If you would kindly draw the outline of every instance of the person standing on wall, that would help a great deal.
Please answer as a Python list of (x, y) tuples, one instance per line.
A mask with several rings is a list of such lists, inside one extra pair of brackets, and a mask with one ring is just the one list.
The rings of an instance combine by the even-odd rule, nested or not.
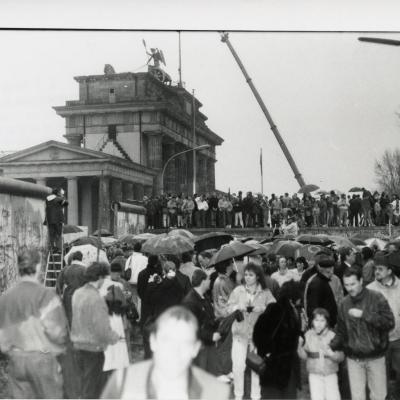
[(48, 227), (49, 239), (51, 252), (55, 253), (62, 252), (62, 245), (61, 241), (62, 233), (62, 227), (65, 219), (63, 209), (68, 206), (68, 202), (65, 198), (65, 194), (63, 189), (59, 188), (54, 188), (51, 195), (47, 196), (46, 200), (45, 223)]

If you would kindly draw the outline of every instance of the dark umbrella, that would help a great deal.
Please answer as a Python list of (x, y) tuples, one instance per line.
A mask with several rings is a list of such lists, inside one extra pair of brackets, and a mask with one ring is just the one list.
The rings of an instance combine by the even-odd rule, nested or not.
[(265, 245), (258, 243), (246, 243), (249, 245), (253, 247), (254, 247), (255, 250), (251, 253), (250, 252), (249, 256), (263, 255), (268, 253), (272, 244), (265, 244)]
[(224, 232), (209, 232), (211, 233), (204, 234), (194, 239), (195, 246), (195, 250), (198, 252), (214, 248), (218, 248), (225, 244), (229, 243), (233, 239), (232, 235), (228, 234)]
[(195, 250), (193, 241), (187, 238), (178, 235), (174, 236), (170, 236), (165, 234), (161, 234), (149, 239), (143, 244), (142, 251), (146, 253), (158, 255), (163, 254), (171, 254), (176, 255)]
[(274, 242), (274, 243), (271, 247), (269, 253), (283, 256), (288, 257), (295, 257), (295, 251), (303, 246), (302, 245), (302, 244), (295, 241), (277, 241), (279, 242)]
[[(113, 234), (108, 230), (104, 228), (101, 228), (100, 231), (100, 236), (113, 236)], [(94, 233), (93, 231), (93, 236), (99, 236), (99, 232), (97, 229)]]
[(323, 234), (316, 236), (317, 235), (307, 234), (301, 234), (303, 235), (299, 235), (296, 239), (297, 242), (304, 244), (314, 244), (323, 245), (321, 246), (332, 244), (333, 242), (327, 235), (323, 235)]
[(233, 241), (230, 243), (222, 246), (220, 250), (212, 257), (210, 261), (209, 266), (211, 266), (230, 259), (247, 255), (255, 250), (252, 246), (246, 244), (239, 241)]
[(358, 238), (353, 237), (348, 239), (355, 245), (358, 246), (366, 246), (365, 240), (364, 242), (363, 240)]
[(90, 236), (86, 236), (88, 237), (82, 237), (75, 240), (69, 244), (70, 247), (77, 246), (85, 245), (89, 244), (99, 248), (101, 249), (102, 248), (102, 244), (101, 240), (98, 239), (98, 237)]
[(351, 192), (362, 192), (363, 190), (363, 188), (357, 187), (353, 187), (348, 191)]
[(75, 225), (63, 225), (63, 233), (65, 234), (76, 233), (83, 232), (83, 230), (77, 226)]

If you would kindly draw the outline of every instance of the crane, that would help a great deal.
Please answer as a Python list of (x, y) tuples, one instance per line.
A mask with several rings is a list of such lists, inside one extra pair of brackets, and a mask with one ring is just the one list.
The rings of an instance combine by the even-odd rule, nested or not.
[(225, 32), (221, 32), (221, 42), (226, 43), (234, 58), (238, 64), (247, 82), (270, 125), (271, 129), (289, 164), (300, 187), (299, 193), (306, 192), (311, 192), (318, 189), (319, 187), (312, 184), (306, 185), (305, 181), (296, 164), (280, 133), (262, 99), (246, 70), (238, 55), (232, 45), (229, 39), (229, 34)]

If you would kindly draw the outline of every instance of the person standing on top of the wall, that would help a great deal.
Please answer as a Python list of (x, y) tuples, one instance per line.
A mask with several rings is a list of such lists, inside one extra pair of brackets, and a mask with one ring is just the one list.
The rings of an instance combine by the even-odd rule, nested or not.
[(50, 243), (50, 247), (54, 253), (62, 252), (61, 234), (62, 236), (62, 228), (64, 221), (64, 215), (63, 208), (68, 206), (68, 202), (65, 198), (65, 194), (63, 189), (59, 188), (54, 188), (51, 195), (47, 196), (46, 201), (46, 216), (45, 223), (48, 227), (49, 239)]

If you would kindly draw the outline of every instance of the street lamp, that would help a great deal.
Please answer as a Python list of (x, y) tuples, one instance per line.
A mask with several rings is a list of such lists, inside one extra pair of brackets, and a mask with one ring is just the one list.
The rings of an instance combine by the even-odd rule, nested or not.
[[(211, 145), (207, 144), (188, 149), (175, 154), (170, 157), (165, 163), (162, 171), (161, 178), (161, 194), (165, 193), (164, 192), (164, 174), (168, 165), (170, 161), (179, 156), (185, 153), (186, 153), (198, 150), (206, 149), (211, 147)], [(193, 182), (193, 186), (195, 187), (196, 182), (196, 178), (195, 174), (196, 172), (194, 169)]]

